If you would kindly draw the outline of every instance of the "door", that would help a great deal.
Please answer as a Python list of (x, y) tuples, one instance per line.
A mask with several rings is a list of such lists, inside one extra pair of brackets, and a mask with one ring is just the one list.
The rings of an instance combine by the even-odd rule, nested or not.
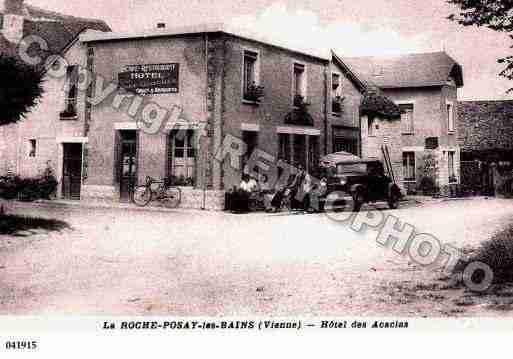
[(296, 166), (302, 165), (301, 166), (306, 169), (307, 167), (307, 156), (306, 139), (306, 135), (295, 134), (293, 137), (293, 165)]
[(64, 199), (76, 200), (80, 200), (81, 189), (82, 157), (82, 143), (63, 143), (63, 168), (62, 191), (62, 195)]
[(135, 130), (130, 130), (126, 131), (121, 131), (120, 137), (120, 159), (119, 163), (120, 183), (120, 200), (124, 202), (129, 201), (137, 180), (137, 136)]
[(183, 186), (194, 186), (196, 179), (196, 152), (194, 130), (172, 130), (168, 137), (168, 155), (167, 176), (174, 179), (173, 183)]

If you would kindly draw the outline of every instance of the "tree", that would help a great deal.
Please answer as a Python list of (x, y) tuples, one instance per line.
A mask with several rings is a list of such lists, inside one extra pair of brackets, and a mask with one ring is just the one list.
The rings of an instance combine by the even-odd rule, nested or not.
[(37, 103), (43, 94), (43, 78), (44, 74), (42, 70), (36, 68), (26, 64), (16, 58), (4, 55), (0, 55), (0, 126), (18, 122), (28, 114)]
[[(498, 32), (503, 32), (509, 34), (509, 37), (513, 39), (513, 8), (513, 1), (509, 0), (448, 0), (448, 3), (458, 6), (461, 10), (458, 15), (452, 14), (447, 18), (464, 26), (475, 26), (479, 27), (484, 26)], [(498, 62), (507, 66), (498, 74), (512, 81), (513, 78), (513, 56), (508, 56), (503, 58), (498, 59)], [(507, 91), (509, 92), (513, 91), (513, 88)]]

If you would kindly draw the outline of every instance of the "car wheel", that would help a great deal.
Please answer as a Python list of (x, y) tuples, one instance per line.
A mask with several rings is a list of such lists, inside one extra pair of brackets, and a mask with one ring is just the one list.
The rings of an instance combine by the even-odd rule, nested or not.
[(363, 204), (363, 196), (361, 192), (360, 191), (356, 191), (353, 196), (353, 212), (359, 212)]
[(392, 209), (397, 209), (399, 206), (400, 197), (398, 193), (394, 191), (391, 195), (389, 201), (388, 200), (389, 208)]

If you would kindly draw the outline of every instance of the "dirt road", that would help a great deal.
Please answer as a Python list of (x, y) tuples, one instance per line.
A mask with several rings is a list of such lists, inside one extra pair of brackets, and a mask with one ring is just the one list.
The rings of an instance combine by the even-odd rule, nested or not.
[[(259, 315), (282, 316), (368, 316), (421, 316), (502, 315), (509, 313), (509, 307), (497, 307), (491, 298), (483, 297), (482, 301), (466, 300), (464, 291), (447, 288), (438, 280), (441, 273), (414, 265), (411, 260), (376, 244), (376, 231), (354, 232), (346, 222), (336, 222), (324, 215), (257, 214), (241, 215), (197, 211), (153, 212), (113, 209), (73, 209), (24, 207), (16, 209), (20, 213), (64, 220), (73, 228), (59, 232), (28, 234), (24, 237), (0, 236), (0, 314), (103, 314), (197, 316), (228, 316)], [(506, 224), (513, 214), (513, 201), (480, 199), (444, 202), (380, 213), (394, 215), (416, 227), (417, 231), (432, 233), (442, 242), (462, 247), (475, 246)], [(513, 303), (513, 294), (503, 296)]]

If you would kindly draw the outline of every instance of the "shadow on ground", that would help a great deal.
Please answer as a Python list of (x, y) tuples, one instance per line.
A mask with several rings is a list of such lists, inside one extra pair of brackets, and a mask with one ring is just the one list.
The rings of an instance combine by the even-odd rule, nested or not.
[(68, 223), (59, 220), (29, 217), (10, 215), (0, 215), (0, 235), (10, 235), (18, 237), (26, 237), (37, 234), (40, 230), (48, 232), (56, 231), (60, 231), (71, 228)]

